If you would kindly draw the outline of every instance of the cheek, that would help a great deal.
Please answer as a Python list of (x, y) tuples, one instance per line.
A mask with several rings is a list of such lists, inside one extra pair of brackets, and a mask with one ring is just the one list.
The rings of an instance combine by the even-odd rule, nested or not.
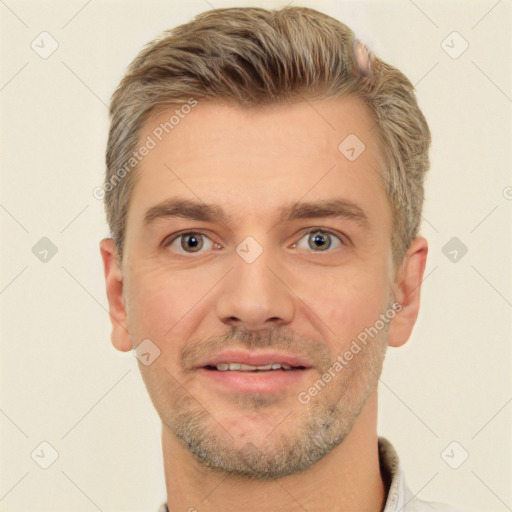
[(372, 272), (367, 268), (362, 272), (342, 272), (326, 274), (325, 278), (318, 280), (318, 276), (313, 285), (306, 285), (304, 295), (305, 303), (321, 320), (324, 326), (324, 335), (326, 340), (331, 340), (331, 353), (337, 353), (350, 343), (361, 332), (366, 328), (374, 324), (385, 311), (388, 304), (390, 290), (385, 272)]
[(182, 285), (178, 279), (174, 278), (168, 273), (161, 271), (148, 270), (139, 271), (131, 275), (128, 287), (128, 293), (129, 309), (128, 320), (130, 332), (136, 332), (144, 338), (149, 338), (156, 341), (163, 339), (168, 332), (174, 327), (190, 308), (188, 296), (192, 294), (189, 288)]
[(160, 346), (162, 352), (167, 351), (173, 346), (173, 339), (180, 340), (187, 339), (204, 316), (206, 306), (213, 308), (209, 302), (209, 292), (213, 287), (220, 277), (214, 272), (208, 272), (197, 269), (178, 271), (174, 271), (155, 265), (139, 265), (136, 272), (132, 272), (127, 289), (130, 303), (128, 319), (130, 333), (135, 332), (140, 339), (149, 338)]

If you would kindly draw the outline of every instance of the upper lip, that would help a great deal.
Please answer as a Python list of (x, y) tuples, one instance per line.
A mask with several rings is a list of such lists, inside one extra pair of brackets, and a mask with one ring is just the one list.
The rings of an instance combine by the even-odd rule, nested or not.
[(285, 364), (294, 367), (301, 367), (310, 368), (312, 365), (310, 361), (302, 356), (295, 354), (280, 352), (254, 352), (238, 350), (225, 350), (214, 355), (202, 363), (197, 367), (215, 366), (221, 363), (240, 363), (255, 366), (262, 366), (273, 363)]

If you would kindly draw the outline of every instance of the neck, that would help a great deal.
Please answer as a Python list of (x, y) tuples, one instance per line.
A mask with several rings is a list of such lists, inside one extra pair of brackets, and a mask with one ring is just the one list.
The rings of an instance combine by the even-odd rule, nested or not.
[(164, 424), (162, 434), (162, 442), (168, 506), (169, 512), (182, 511), (212, 512), (216, 511), (237, 512), (241, 509), (248, 512), (275, 510), (286, 512), (305, 510), (309, 512), (332, 511), (340, 512), (357, 510), (363, 512), (380, 512), (383, 508), (387, 492), (380, 471), (378, 450), (377, 419), (377, 394), (375, 390), (368, 398), (350, 433), (340, 444), (306, 471), (270, 481), (252, 480), (234, 477), (206, 468), (189, 452)]

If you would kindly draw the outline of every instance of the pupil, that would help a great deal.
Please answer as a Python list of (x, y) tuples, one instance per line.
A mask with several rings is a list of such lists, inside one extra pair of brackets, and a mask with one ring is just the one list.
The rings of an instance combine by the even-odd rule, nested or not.
[(318, 234), (312, 234), (312, 239), (317, 248), (323, 248), (321, 249), (328, 248), (330, 245), (330, 240), (327, 244), (326, 239), (324, 235), (316, 233)]
[(188, 236), (185, 236), (186, 243), (185, 241), (186, 247), (184, 246), (182, 241), (182, 245), (185, 250), (188, 249), (192, 249), (196, 250), (194, 252), (202, 247), (202, 243), (200, 240), (200, 238), (194, 235), (186, 235)]

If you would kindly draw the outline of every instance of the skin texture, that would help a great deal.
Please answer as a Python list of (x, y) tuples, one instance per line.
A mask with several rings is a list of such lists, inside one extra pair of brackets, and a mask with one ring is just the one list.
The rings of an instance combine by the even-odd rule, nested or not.
[[(393, 262), (391, 246), (391, 211), (377, 161), (372, 119), (364, 104), (352, 96), (314, 102), (301, 101), (251, 111), (213, 102), (201, 102), (141, 161), (129, 206), (123, 263), (117, 264), (114, 242), (105, 238), (100, 244), (113, 329), (112, 342), (118, 350), (129, 351), (148, 338), (161, 352), (149, 366), (138, 363), (149, 394), (162, 422), (162, 441), (169, 510), (294, 510), (381, 511), (387, 492), (380, 473), (377, 446), (377, 383), (387, 346), (399, 346), (406, 342), (416, 321), (427, 254), (427, 240), (417, 236), (401, 262)], [(286, 388), (274, 393), (240, 393), (219, 385), (192, 366), (225, 347), (255, 350), (277, 349), (306, 357), (312, 366)], [(201, 221), (175, 217), (157, 219), (146, 226), (144, 216), (151, 207), (173, 196), (218, 205), (231, 217), (227, 220)], [(298, 400), (299, 393), (308, 390), (365, 329), (374, 324), (397, 301), (402, 308), (307, 405)], [(280, 209), (293, 203), (340, 199), (359, 205), (368, 220), (320, 217), (280, 221)], [(337, 147), (351, 133), (365, 143), (365, 150), (352, 162)], [(250, 235), (263, 250), (253, 263), (246, 262), (235, 249)], [(170, 235), (187, 230), (204, 234), (199, 252), (194, 252), (184, 236), (164, 246)], [(157, 125), (168, 119), (172, 109), (149, 118), (139, 140), (144, 141)], [(311, 240), (320, 229), (328, 247)]]

